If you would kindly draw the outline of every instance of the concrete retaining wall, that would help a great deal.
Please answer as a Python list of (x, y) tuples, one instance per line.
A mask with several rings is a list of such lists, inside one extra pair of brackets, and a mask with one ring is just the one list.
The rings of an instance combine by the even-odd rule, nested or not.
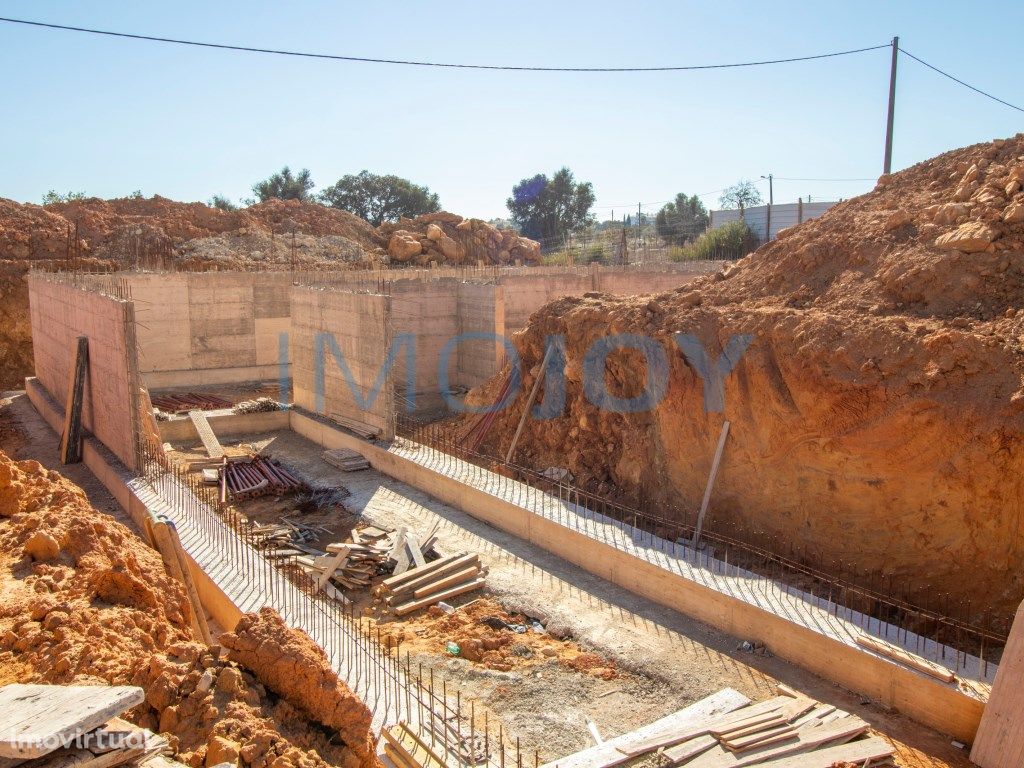
[(463, 282), (458, 284), (458, 332), (463, 338), (459, 344), (457, 354), (457, 371), (453, 379), (456, 385), (469, 389), (487, 381), (501, 368), (506, 352), (502, 339), (505, 333), (505, 316), (504, 287), (495, 284)]
[[(254, 434), (290, 428), (287, 410), (246, 414), (224, 413), (207, 413), (207, 419), (217, 438), (226, 436)], [(160, 438), (164, 441), (178, 441), (200, 439), (190, 418), (176, 418), (171, 420), (157, 422)]]
[(288, 273), (205, 273), (125, 274), (137, 310), (140, 371), (146, 384), (153, 388), (216, 384), (277, 378), (279, 374), (279, 335), (290, 331), (290, 291), (293, 277)]
[(131, 384), (135, 350), (126, 340), (132, 316), (132, 303), (38, 275), (30, 275), (29, 280), (30, 311), (36, 378), (62, 407), (66, 406), (70, 381), (76, 362), (78, 336), (89, 338), (89, 362), (83, 401), (83, 425), (127, 466), (134, 467), (136, 463), (132, 404), (137, 402), (138, 386)]
[[(445, 344), (459, 333), (459, 282), (454, 277), (434, 281), (396, 280), (390, 285), (392, 331), (395, 337), (405, 336), (414, 339), (414, 385), (411, 393), (407, 387), (407, 360), (404, 350), (397, 361), (395, 379), (400, 399), (396, 406), (404, 409), (412, 399), (418, 411), (440, 407), (440, 355)], [(454, 372), (454, 364), (448, 372), (450, 378)]]
[(737, 637), (764, 643), (773, 653), (828, 680), (897, 709), (923, 724), (969, 744), (977, 731), (984, 707), (984, 702), (914, 670), (792, 622), (762, 608), (710, 588), (469, 485), (375, 445), (366, 443), (300, 412), (291, 411), (292, 430), (326, 448), (351, 448), (359, 451), (379, 470), (479, 519), (558, 556), (610, 582)]
[[(296, 286), (291, 289), (291, 334), (293, 402), (308, 410), (326, 415), (336, 413), (378, 429), (386, 439), (394, 435), (394, 366), (378, 381), (391, 346), (391, 298), (383, 295)], [(351, 383), (346, 379), (334, 353), (339, 353), (351, 375)], [(319, 382), (318, 367), (323, 378)]]

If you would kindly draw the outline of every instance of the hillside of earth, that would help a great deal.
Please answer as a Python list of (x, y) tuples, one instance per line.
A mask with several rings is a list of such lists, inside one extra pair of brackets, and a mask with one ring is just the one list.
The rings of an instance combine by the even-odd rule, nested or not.
[[(563, 466), (586, 488), (691, 524), (699, 507), (724, 419), (731, 425), (708, 516), (708, 528), (767, 546), (777, 552), (939, 609), (987, 620), (969, 606), (990, 605), (995, 616), (1011, 616), (1024, 595), (1024, 543), (1019, 534), (1024, 492), (1024, 134), (947, 153), (878, 180), (876, 188), (788, 231), (727, 269), (665, 294), (622, 298), (598, 294), (559, 300), (538, 310), (514, 340), (525, 371), (519, 395), (491, 424), (482, 448), (504, 457), (543, 357), (547, 337), (565, 337), (565, 406), (554, 419), (527, 419), (513, 461), (538, 470)], [(612, 351), (602, 373), (585, 377), (586, 352), (595, 340), (610, 334), (637, 334), (652, 338), (653, 375), (636, 349)], [(655, 408), (632, 414), (597, 405), (603, 395), (631, 399), (647, 388), (660, 400)], [(709, 369), (726, 371), (721, 406), (700, 373), (702, 349)], [(508, 370), (468, 395), (474, 405), (493, 403)], [(716, 368), (728, 344), (729, 359)], [(480, 418), (465, 416), (463, 428)]]
[(270, 609), (244, 616), (233, 632), (223, 633), (210, 649), (192, 638), (190, 605), (182, 585), (167, 575), (159, 554), (113, 518), (92, 508), (81, 489), (34, 461), (14, 462), (0, 451), (0, 685), (14, 682), (91, 685), (138, 685), (146, 691), (146, 701), (126, 715), (132, 722), (167, 736), (176, 759), (196, 768), (232, 761), (243, 768), (374, 768), (370, 711), (336, 678), (323, 651), (304, 634), (290, 628)]
[(16, 388), (33, 369), (25, 276), (29, 268), (73, 270), (143, 269), (210, 270), (263, 270), (292, 268), (326, 270), (429, 265), (431, 261), (447, 265), (537, 263), (540, 255), (539, 244), (477, 220), (446, 213), (431, 214), (377, 227), (350, 213), (315, 203), (274, 199), (230, 212), (198, 203), (183, 203), (156, 196), (151, 198), (89, 199), (44, 205), (22, 204), (0, 197), (0, 388)]

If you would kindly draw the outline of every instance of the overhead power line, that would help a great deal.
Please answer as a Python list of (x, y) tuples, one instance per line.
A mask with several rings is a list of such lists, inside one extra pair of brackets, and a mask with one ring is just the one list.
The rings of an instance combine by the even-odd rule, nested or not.
[(926, 67), (963, 86), (973, 91), (990, 99), (1020, 112), (1024, 112), (1024, 108), (1008, 102), (963, 81), (916, 56), (900, 46), (899, 51), (913, 59)]
[(462, 69), (516, 71), (557, 72), (649, 72), (684, 71), (737, 68), (801, 62), (849, 55), (887, 48), (888, 44), (803, 56), (745, 62), (716, 64), (644, 67), (565, 67), (519, 66), (453, 63), (366, 57), (275, 49), (188, 40), (80, 27), (20, 19), (0, 17), (0, 22), (113, 37), (199, 47), (256, 53), (351, 62)]

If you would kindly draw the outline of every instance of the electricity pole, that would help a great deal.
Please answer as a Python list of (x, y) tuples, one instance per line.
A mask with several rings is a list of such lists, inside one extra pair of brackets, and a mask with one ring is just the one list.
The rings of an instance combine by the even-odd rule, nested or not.
[(883, 172), (887, 174), (891, 173), (891, 167), (893, 136), (896, 84), (899, 43), (899, 37), (895, 36), (892, 41), (891, 69), (889, 89), (887, 123), (885, 144), (884, 167)]

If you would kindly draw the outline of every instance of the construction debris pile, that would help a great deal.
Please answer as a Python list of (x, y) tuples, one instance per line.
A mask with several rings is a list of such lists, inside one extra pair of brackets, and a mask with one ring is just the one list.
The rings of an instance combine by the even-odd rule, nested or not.
[(322, 455), (324, 461), (346, 472), (361, 471), (369, 468), (370, 464), (364, 456), (357, 451), (348, 449), (336, 449), (325, 451)]
[(729, 688), (636, 731), (612, 739), (543, 767), (581, 768), (595, 765), (612, 766), (657, 753), (660, 766), (685, 766), (689, 768), (744, 768), (749, 765), (770, 768), (830, 768), (846, 764), (880, 766), (892, 765), (894, 748), (883, 739), (869, 734), (869, 725), (860, 718), (830, 705), (825, 705), (783, 686), (779, 686), (780, 696), (753, 704)]
[[(0, 594), (0, 682), (137, 686), (146, 692), (145, 701), (132, 706), (124, 718), (165, 738), (174, 757), (195, 768), (233, 761), (251, 768), (326, 768), (326, 764), (353, 768), (373, 766), (368, 713), (355, 706), (358, 700), (341, 685), (311, 640), (267, 617), (241, 625), (211, 648), (194, 641), (190, 626), (190, 605), (183, 585), (168, 575), (159, 554), (121, 524), (91, 508), (81, 490), (33, 461), (13, 462), (0, 451)], [(302, 658), (317, 665), (318, 686), (300, 690), (280, 683), (282, 669), (293, 675), (297, 665), (274, 649), (303, 645)], [(334, 733), (345, 732), (344, 744)]]
[(278, 401), (268, 397), (262, 396), (254, 399), (241, 401), (234, 406), (233, 410), (235, 413), (242, 414), (268, 412), (273, 412), (281, 410), (285, 407)]
[(169, 414), (180, 414), (195, 410), (201, 411), (227, 409), (232, 408), (234, 404), (230, 401), (213, 394), (188, 392), (171, 394), (151, 395), (150, 399), (153, 407), (162, 412)]
[(387, 238), (387, 251), (393, 262), (426, 265), (433, 261), (439, 264), (500, 265), (516, 264), (528, 265), (540, 263), (540, 243), (518, 236), (515, 231), (498, 229), (480, 219), (466, 219), (454, 214), (442, 212), (418, 216), (412, 220), (404, 218), (394, 224), (384, 224), (378, 230), (379, 234)]
[[(886, 589), (898, 584), (901, 597), (965, 616), (976, 605), (1009, 616), (1024, 596), (1024, 547), (1016, 533), (1022, 493), (1005, 478), (1020, 475), (1024, 457), (1024, 135), (947, 153), (880, 180), (874, 191), (835, 206), (822, 216), (780, 233), (779, 238), (721, 272), (660, 295), (618, 298), (595, 294), (555, 301), (536, 312), (525, 330), (512, 338), (522, 362), (523, 380), (516, 401), (495, 416), (480, 447), (502, 458), (511, 444), (551, 336), (565, 338), (565, 408), (556, 419), (527, 419), (512, 462), (539, 470), (564, 466), (583, 488), (693, 524), (704, 493), (724, 420), (731, 423), (706, 521), (710, 529), (745, 538), (841, 576)], [(658, 407), (633, 413), (594, 406), (584, 389), (584, 358), (594, 341), (611, 333), (648, 336), (665, 359)], [(629, 400), (645, 393), (648, 365), (639, 349), (621, 349), (608, 354), (602, 383), (608, 395)], [(508, 375), (507, 369), (467, 396), (471, 406), (494, 404)], [(461, 429), (468, 430), (477, 419), (462, 416)], [(714, 383), (715, 370), (722, 373), (722, 389)]]
[(420, 542), (416, 535), (404, 528), (391, 531), (367, 524), (352, 530), (348, 542), (328, 544), (323, 550), (310, 544), (331, 531), (321, 526), (308, 526), (283, 517), (279, 522), (253, 528), (257, 543), (268, 559), (289, 561), (316, 580), (316, 588), (344, 605), (351, 601), (339, 589), (363, 591), (371, 587), (379, 576), (388, 576), (374, 590), (375, 604), (382, 612), (400, 616), (481, 588), (485, 584), (486, 569), (482, 567), (478, 556), (463, 553), (449, 554), (440, 549), (435, 529)]

